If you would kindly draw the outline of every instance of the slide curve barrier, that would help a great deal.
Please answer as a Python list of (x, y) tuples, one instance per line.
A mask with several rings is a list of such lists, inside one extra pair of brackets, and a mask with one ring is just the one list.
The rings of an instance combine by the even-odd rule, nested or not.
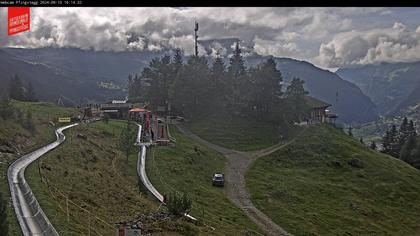
[(9, 166), (7, 175), (14, 208), (16, 215), (24, 236), (57, 236), (59, 235), (41, 208), (31, 189), (25, 179), (24, 172), (27, 166), (49, 151), (55, 148), (65, 141), (65, 137), (63, 133), (64, 130), (78, 125), (79, 123), (61, 127), (55, 130), (56, 137), (56, 141), (30, 153), (25, 155), (18, 159)]

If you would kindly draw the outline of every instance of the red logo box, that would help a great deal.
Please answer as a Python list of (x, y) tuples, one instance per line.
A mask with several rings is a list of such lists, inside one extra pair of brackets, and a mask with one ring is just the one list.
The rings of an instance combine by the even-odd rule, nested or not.
[(22, 32), (30, 30), (30, 7), (8, 7), (8, 35), (13, 35)]

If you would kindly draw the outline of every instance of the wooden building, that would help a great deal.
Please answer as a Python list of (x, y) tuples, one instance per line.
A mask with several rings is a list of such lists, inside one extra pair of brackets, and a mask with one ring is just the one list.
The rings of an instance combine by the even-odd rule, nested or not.
[(318, 99), (311, 96), (305, 96), (305, 101), (308, 106), (309, 106), (310, 110), (306, 121), (310, 124), (317, 123), (335, 123), (335, 121), (338, 116), (335, 114), (326, 109), (332, 105)]

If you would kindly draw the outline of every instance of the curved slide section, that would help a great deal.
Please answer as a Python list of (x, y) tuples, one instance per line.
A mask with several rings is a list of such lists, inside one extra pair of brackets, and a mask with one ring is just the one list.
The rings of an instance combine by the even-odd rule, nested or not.
[[(137, 173), (145, 187), (162, 203), (165, 204), (163, 195), (156, 190), (156, 189), (149, 180), (146, 174), (145, 166), (146, 160), (146, 146), (144, 145), (140, 145), (140, 151), (138, 155), (137, 168)], [(141, 134), (142, 126), (138, 124), (137, 124), (139, 128), (137, 136), (136, 143), (140, 143), (141, 139)], [(193, 220), (197, 219), (188, 214), (183, 214), (188, 218)]]
[(25, 179), (24, 172), (27, 166), (49, 151), (55, 148), (65, 141), (65, 137), (63, 133), (64, 130), (78, 125), (79, 123), (61, 127), (55, 130), (56, 137), (56, 141), (28, 154), (23, 156), (10, 165), (8, 172), (8, 180), (12, 199), (16, 215), (24, 236), (57, 236), (59, 235), (48, 219), (47, 217), (41, 208), (33, 193)]

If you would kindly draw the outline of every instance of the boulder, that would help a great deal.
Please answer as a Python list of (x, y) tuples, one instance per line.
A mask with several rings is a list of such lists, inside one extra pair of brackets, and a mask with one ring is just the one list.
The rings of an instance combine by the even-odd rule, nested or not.
[(353, 158), (348, 160), (348, 164), (352, 167), (357, 168), (363, 168), (364, 164), (363, 163), (360, 159), (356, 158)]

